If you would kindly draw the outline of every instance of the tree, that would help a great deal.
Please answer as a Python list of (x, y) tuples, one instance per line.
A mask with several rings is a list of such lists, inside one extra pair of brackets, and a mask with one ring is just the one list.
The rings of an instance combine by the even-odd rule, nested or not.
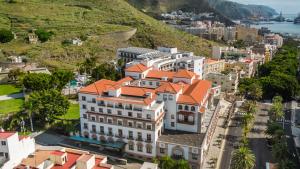
[(21, 76), (25, 74), (20, 68), (15, 68), (17, 69), (11, 69), (8, 74), (8, 78), (13, 81), (17, 81), (19, 78)]
[(273, 140), (276, 140), (281, 139), (284, 134), (284, 132), (282, 126), (275, 122), (270, 122), (267, 124), (267, 128), (266, 133), (267, 134), (273, 138)]
[(189, 163), (185, 160), (181, 159), (179, 160), (178, 160), (175, 167), (173, 168), (176, 169), (174, 168), (179, 169), (190, 169)]
[(92, 70), (92, 75), (91, 75), (94, 80), (96, 81), (102, 79), (116, 80), (120, 79), (121, 75), (116, 69), (114, 65), (105, 63), (103, 64), (102, 64), (98, 66)]
[(23, 84), (26, 89), (32, 91), (37, 91), (50, 89), (55, 87), (55, 85), (57, 84), (53, 83), (53, 79), (51, 75), (43, 73), (31, 73), (33, 74), (29, 74), (25, 75), (22, 81)]
[(51, 90), (45, 90), (32, 92), (29, 96), (25, 104), (26, 109), (28, 109), (35, 117), (37, 119), (42, 122), (44, 121), (49, 122), (53, 122), (55, 117), (65, 115), (69, 107), (69, 102), (65, 96), (64, 96), (58, 91), (54, 89), (49, 89)]
[(0, 32), (0, 41), (1, 43), (5, 43), (9, 42), (14, 39), (14, 36), (11, 31), (10, 31), (6, 29), (1, 29)]
[(236, 150), (235, 149), (232, 159), (231, 168), (234, 169), (252, 169), (254, 167), (255, 163), (255, 157), (253, 153), (248, 147), (243, 146)]
[(49, 32), (42, 29), (39, 29), (35, 31), (35, 33), (38, 37), (39, 39), (42, 43), (48, 41), (50, 38), (54, 33), (50, 31)]
[(96, 58), (94, 57), (90, 57), (92, 58), (86, 58), (84, 62), (83, 62), (78, 65), (79, 66), (79, 70), (81, 74), (82, 73), (92, 74), (92, 70), (96, 67)]
[(286, 158), (288, 154), (287, 150), (288, 148), (286, 143), (285, 140), (282, 139), (278, 141), (272, 146), (272, 154), (273, 158), (277, 161), (279, 161)]
[(249, 87), (248, 89), (247, 96), (249, 99), (254, 100), (256, 101), (261, 99), (263, 94), (263, 91), (261, 85), (260, 85), (257, 83), (252, 83)]
[(273, 103), (270, 111), (271, 113), (271, 117), (273, 121), (277, 120), (277, 119), (285, 117), (284, 116), (283, 107), (282, 102), (283, 100), (281, 96), (276, 96), (272, 99), (272, 103)]
[(58, 90), (62, 90), (64, 87), (65, 86), (74, 78), (74, 76), (73, 72), (65, 70), (57, 70), (53, 72), (52, 76), (55, 82), (56, 82), (56, 86)]
[(295, 169), (296, 167), (295, 163), (289, 159), (283, 159), (279, 161), (278, 165), (278, 169)]
[(159, 165), (161, 169), (173, 169), (175, 167), (176, 163), (171, 157), (167, 156), (163, 156), (160, 160)]

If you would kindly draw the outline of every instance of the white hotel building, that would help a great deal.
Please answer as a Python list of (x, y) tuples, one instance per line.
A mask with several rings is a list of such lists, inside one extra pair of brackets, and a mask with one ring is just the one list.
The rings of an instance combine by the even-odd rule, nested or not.
[(80, 90), (79, 95), (81, 126), (81, 136), (90, 141), (89, 142), (104, 148), (113, 148), (117, 150), (139, 158), (150, 159), (154, 157), (168, 155), (174, 158), (184, 158), (191, 164), (192, 168), (200, 168), (205, 157), (205, 152), (208, 148), (218, 117), (218, 112), (212, 109), (216, 107), (213, 104), (214, 98), (220, 94), (220, 86), (213, 86), (211, 82), (204, 80), (200, 80), (200, 76), (192, 72), (185, 70), (179, 70), (175, 72), (156, 70), (152, 67), (148, 67), (142, 64), (136, 64), (125, 69), (126, 78), (116, 81), (102, 79)]

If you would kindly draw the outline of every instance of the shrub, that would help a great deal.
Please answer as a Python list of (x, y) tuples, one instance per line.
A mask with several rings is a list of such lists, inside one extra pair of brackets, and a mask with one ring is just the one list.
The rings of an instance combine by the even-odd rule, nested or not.
[(35, 33), (38, 37), (39, 39), (42, 43), (48, 41), (50, 38), (54, 33), (50, 31), (48, 32), (42, 29), (39, 29), (35, 31)]
[(1, 29), (0, 32), (0, 42), (2, 43), (6, 43), (11, 41), (12, 39), (13, 41), (14, 36), (11, 31), (10, 31), (6, 29)]

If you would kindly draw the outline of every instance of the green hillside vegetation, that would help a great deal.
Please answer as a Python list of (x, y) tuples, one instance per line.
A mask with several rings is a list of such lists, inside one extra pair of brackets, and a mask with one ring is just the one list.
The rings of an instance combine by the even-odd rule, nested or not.
[[(16, 3), (8, 3), (4, 0), (0, 0), (0, 28), (4, 28), (12, 30), (17, 35), (17, 39), (7, 43), (0, 44), (0, 48), (5, 55), (16, 54), (24, 54), (51, 67), (56, 67), (74, 69), (76, 64), (83, 61), (85, 57), (95, 56), (100, 61), (105, 61), (110, 60), (115, 57), (116, 49), (120, 47), (135, 46), (154, 48), (158, 46), (175, 46), (182, 50), (187, 50), (194, 51), (196, 54), (210, 56), (212, 42), (176, 30), (140, 12), (123, 0), (25, 0), (16, 0)], [(54, 33), (47, 42), (35, 44), (28, 44), (28, 33), (40, 29), (50, 32)], [(82, 46), (66, 45), (63, 42), (77, 37), (85, 40)], [(132, 30), (137, 27), (137, 32), (130, 40), (119, 38), (121, 33)]]

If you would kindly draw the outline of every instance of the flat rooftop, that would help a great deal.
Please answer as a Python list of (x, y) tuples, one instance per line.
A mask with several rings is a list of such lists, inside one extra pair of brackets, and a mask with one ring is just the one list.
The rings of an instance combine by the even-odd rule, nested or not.
[(159, 52), (157, 50), (145, 48), (135, 47), (129, 47), (125, 48), (122, 48), (117, 51), (119, 51), (133, 53), (139, 54), (143, 54), (155, 52)]
[(164, 130), (164, 131), (160, 137), (159, 135), (158, 141), (162, 142), (166, 142), (171, 143), (184, 145), (196, 147), (201, 147), (203, 141), (205, 136), (205, 133), (194, 133), (182, 131), (174, 130)]

